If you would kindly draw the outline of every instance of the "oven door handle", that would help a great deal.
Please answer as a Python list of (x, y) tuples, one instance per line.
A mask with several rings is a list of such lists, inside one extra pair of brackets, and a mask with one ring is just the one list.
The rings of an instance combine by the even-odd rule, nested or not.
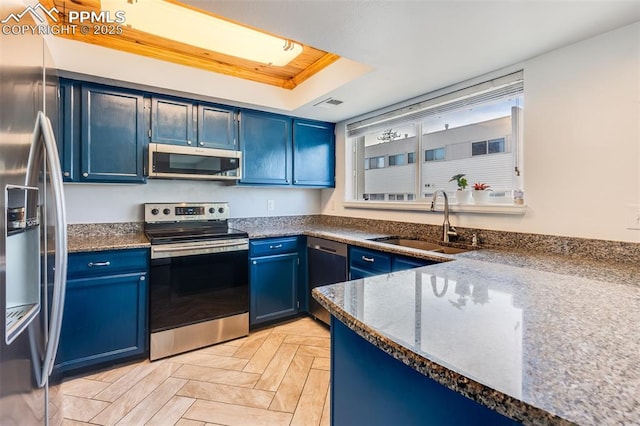
[(156, 257), (169, 257), (180, 256), (184, 252), (189, 252), (190, 255), (207, 254), (213, 251), (226, 252), (248, 250), (248, 239), (242, 239), (235, 242), (223, 242), (204, 244), (192, 244), (164, 246), (152, 246), (152, 258)]
[(161, 247), (154, 248), (154, 251), (158, 253), (181, 251), (204, 250), (214, 248), (223, 248), (221, 247), (229, 248), (240, 247), (247, 244), (245, 243), (240, 243), (236, 244), (204, 245), (192, 246), (170, 247), (165, 248)]

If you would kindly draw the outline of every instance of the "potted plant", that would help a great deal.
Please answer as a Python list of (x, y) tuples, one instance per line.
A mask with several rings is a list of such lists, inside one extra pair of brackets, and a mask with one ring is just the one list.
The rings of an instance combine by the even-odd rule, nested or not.
[(484, 183), (479, 183), (475, 182), (473, 186), (473, 199), (476, 204), (487, 204), (489, 200), (489, 196), (490, 186)]
[(458, 188), (456, 193), (456, 197), (459, 204), (468, 204), (471, 199), (471, 192), (465, 190), (468, 184), (466, 177), (465, 179), (465, 174), (456, 174), (451, 178), (449, 182), (456, 181), (457, 186)]

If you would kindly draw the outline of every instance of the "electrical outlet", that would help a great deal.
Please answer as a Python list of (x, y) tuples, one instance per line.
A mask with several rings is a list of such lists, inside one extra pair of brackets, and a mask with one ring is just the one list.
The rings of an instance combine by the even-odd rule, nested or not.
[(640, 230), (640, 204), (631, 204), (627, 206), (626, 223), (626, 228), (630, 230)]
[(275, 200), (268, 200), (267, 203), (267, 210), (270, 211), (274, 211), (275, 209)]

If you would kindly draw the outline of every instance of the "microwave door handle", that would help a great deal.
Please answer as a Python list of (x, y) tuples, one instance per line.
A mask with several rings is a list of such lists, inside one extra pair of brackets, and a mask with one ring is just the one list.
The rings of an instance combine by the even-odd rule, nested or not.
[(27, 177), (27, 183), (37, 183), (39, 171), (41, 146), (39, 141), (42, 140), (49, 169), (55, 220), (55, 263), (53, 293), (51, 305), (51, 312), (44, 356), (40, 373), (36, 374), (40, 388), (45, 386), (52, 371), (58, 347), (63, 313), (66, 287), (67, 257), (67, 240), (66, 217), (62, 176), (55, 138), (49, 118), (40, 111), (38, 114), (32, 140)]

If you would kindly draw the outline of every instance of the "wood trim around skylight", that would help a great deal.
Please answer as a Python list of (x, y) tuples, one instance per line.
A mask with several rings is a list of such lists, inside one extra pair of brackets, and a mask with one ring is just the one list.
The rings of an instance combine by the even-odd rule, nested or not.
[[(73, 34), (58, 34), (57, 36), (78, 41), (192, 67), (292, 90), (339, 59), (338, 55), (296, 42), (304, 46), (301, 54), (284, 67), (274, 66), (226, 55), (164, 38), (127, 27), (126, 22), (121, 26), (123, 34), (94, 34), (91, 30), (87, 35), (77, 31)], [(59, 16), (57, 24), (68, 25), (68, 12), (72, 10), (100, 12), (101, 4), (99, 0), (40, 0), (46, 8), (56, 7)], [(226, 18), (171, 0), (171, 3), (232, 22)]]

